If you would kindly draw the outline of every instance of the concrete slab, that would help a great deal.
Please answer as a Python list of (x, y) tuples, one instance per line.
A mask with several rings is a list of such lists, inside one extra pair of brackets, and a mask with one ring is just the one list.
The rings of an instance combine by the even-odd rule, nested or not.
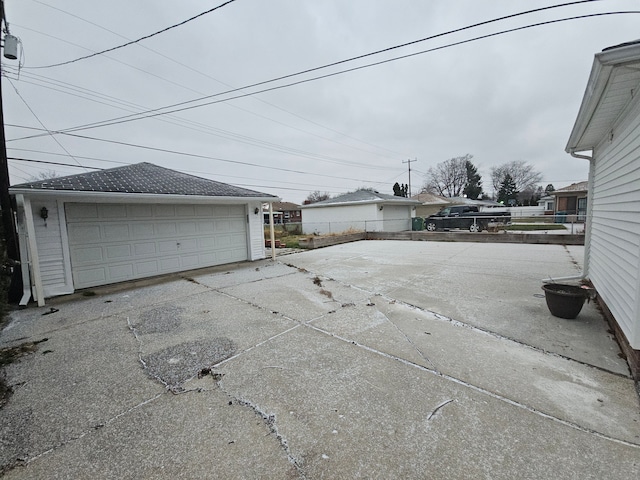
[(541, 288), (541, 278), (566, 276), (580, 273), (583, 247), (567, 247), (550, 245), (489, 244), (386, 241), (353, 243), (288, 256), (286, 260), (289, 264), (374, 293), (379, 293), (520, 342), (617, 373), (629, 375), (628, 367), (621, 357), (619, 348), (605, 321), (593, 304), (586, 304), (576, 320), (558, 319), (548, 312)]
[[(36, 349), (0, 371), (14, 391), (0, 411), (0, 472), (8, 478), (534, 478), (590, 478), (625, 479), (640, 476), (639, 399), (605, 328), (588, 310), (575, 321), (553, 320), (530, 292), (539, 291), (539, 272), (567, 275), (581, 251), (550, 246), (503, 245), (498, 246), (371, 241), (282, 257), (277, 263), (256, 262), (174, 276), (163, 283), (96, 290), (96, 297), (60, 300), (60, 312), (44, 317), (36, 308), (11, 312), (11, 328), (0, 333), (0, 348), (47, 337)], [(583, 348), (582, 358), (570, 359), (571, 349)], [(520, 334), (526, 342), (511, 339)]]

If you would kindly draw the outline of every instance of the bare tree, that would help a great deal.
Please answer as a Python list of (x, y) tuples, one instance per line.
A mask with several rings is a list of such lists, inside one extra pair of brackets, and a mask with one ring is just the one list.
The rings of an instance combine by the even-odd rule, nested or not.
[(528, 192), (535, 191), (538, 185), (542, 180), (542, 174), (535, 170), (533, 166), (523, 161), (512, 161), (496, 167), (491, 167), (491, 179), (494, 192), (499, 192), (500, 188), (504, 181), (506, 176), (509, 175), (514, 183), (515, 187), (518, 192)]
[(329, 193), (327, 192), (313, 191), (315, 192), (311, 192), (303, 202), (305, 205), (315, 203), (326, 200), (330, 198), (331, 198)]
[(467, 165), (474, 156), (467, 154), (463, 156), (452, 158), (438, 164), (434, 167), (430, 167), (427, 173), (427, 179), (423, 189), (431, 193), (447, 197), (457, 197), (461, 195), (468, 183), (468, 172)]
[(55, 171), (51, 169), (52, 170), (48, 170), (40, 171), (38, 173), (27, 178), (27, 182), (31, 183), (54, 178), (62, 176)]

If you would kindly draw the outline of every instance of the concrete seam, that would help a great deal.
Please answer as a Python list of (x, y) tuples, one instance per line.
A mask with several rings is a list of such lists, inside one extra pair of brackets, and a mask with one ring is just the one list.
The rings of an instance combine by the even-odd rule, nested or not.
[(590, 434), (603, 439), (627, 446), (640, 449), (640, 444), (633, 443), (625, 440), (615, 438), (592, 429), (587, 428), (577, 424), (554, 416), (501, 395), (452, 376), (437, 371), (396, 356), (377, 350), (373, 348), (345, 338), (322, 329), (313, 325), (305, 325), (305, 326), (328, 336), (353, 345), (381, 356), (404, 364), (431, 374), (473, 390), (534, 414), (561, 424), (584, 433)]

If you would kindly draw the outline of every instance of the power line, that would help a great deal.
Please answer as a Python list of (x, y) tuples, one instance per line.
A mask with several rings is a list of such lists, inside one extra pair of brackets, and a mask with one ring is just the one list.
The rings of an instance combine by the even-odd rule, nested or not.
[(128, 46), (153, 37), (183, 25), (219, 9), (227, 5), (236, 1), (237, 0), (229, 0), (224, 3), (187, 19), (183, 21), (132, 41), (94, 53), (71, 60), (59, 63), (42, 66), (30, 67), (24, 67), (22, 68), (40, 69), (56, 67), (73, 63), (100, 55), (123, 48)]
[[(40, 119), (35, 112), (20, 93), (10, 78), (6, 78), (10, 81), (9, 82), (15, 91), (17, 95), (42, 127), (44, 129), (49, 133), (49, 130)], [(51, 134), (51, 138), (59, 145), (61, 149), (65, 151), (67, 155), (76, 161), (79, 166), (80, 163), (60, 142), (55, 136)]]
[[(258, 147), (291, 155), (307, 157), (315, 160), (342, 165), (366, 167), (370, 169), (387, 170), (396, 170), (392, 167), (348, 160), (298, 149), (218, 128), (174, 115), (169, 115), (164, 118), (154, 117), (158, 120), (192, 130)], [(64, 88), (68, 88), (72, 91), (79, 91), (82, 95), (68, 92), (36, 83), (31, 84), (70, 95), (100, 104), (131, 111), (135, 109), (139, 110), (146, 108), (130, 102), (125, 102), (86, 88), (36, 75), (26, 73), (27, 78), (33, 77), (38, 81), (45, 83), (49, 82), (54, 85), (60, 85)], [(113, 103), (133, 107), (129, 108), (111, 105), (93, 97), (100, 96), (113, 100)], [(86, 98), (85, 91), (93, 96)], [(32, 82), (21, 80), (26, 84)], [(36, 135), (27, 138), (33, 138), (41, 135)], [(12, 78), (7, 75), (8, 80)]]
[[(61, 131), (54, 131), (51, 133), (66, 135), (72, 137), (102, 142), (153, 151), (196, 158), (212, 160), (229, 163), (292, 173), (338, 179), (380, 184), (381, 182), (371, 180), (357, 179), (348, 177), (314, 173), (280, 167), (266, 166), (254, 163), (242, 161), (227, 159), (205, 155), (179, 151), (126, 142), (83, 135)], [(28, 127), (12, 124), (5, 124), (8, 126), (37, 130), (41, 130), (34, 127)]]
[[(326, 67), (320, 67), (258, 83), (239, 88), (226, 91), (200, 98), (121, 117), (87, 124), (62, 130), (58, 133), (72, 132), (113, 125), (180, 112), (241, 98), (252, 96), (258, 94), (281, 89), (372, 67), (456, 46), (505, 34), (546, 25), (589, 18), (613, 15), (632, 14), (639, 14), (639, 10), (621, 11), (597, 13), (568, 17), (531, 24), (500, 31), (416, 52), (331, 73), (247, 93), (194, 105), (177, 108), (176, 107), (216, 97), (291, 77)], [(34, 138), (40, 135), (17, 138), (10, 141)], [(331, 66), (345, 61), (327, 65)], [(174, 110), (159, 111), (172, 108)], [(586, 1), (600, 1), (598, 0), (582, 0)], [(462, 29), (458, 29), (450, 32), (456, 32)], [(445, 35), (441, 34), (429, 38)], [(582, 2), (570, 2), (574, 3), (584, 3)]]
[[(377, 149), (386, 151), (395, 155), (407, 156), (406, 155), (357, 138), (331, 128), (292, 112), (264, 99), (255, 98), (260, 102), (270, 106), (297, 118), (342, 136), (356, 141)], [(310, 132), (241, 107), (237, 105), (230, 105), (234, 108), (287, 127), (328, 141), (371, 154), (388, 158), (389, 154), (383, 154), (364, 149)], [(138, 44), (139, 47), (151, 52), (172, 62), (180, 66), (214, 81), (229, 88), (234, 88), (233, 86), (195, 68), (166, 55), (143, 44)], [(96, 27), (112, 34), (126, 40), (130, 39), (110, 29), (72, 13), (38, 0), (31, 1), (55, 10)], [(203, 95), (202, 93), (174, 82), (170, 82), (189, 90)], [(73, 44), (78, 47), (83, 48), (81, 45)], [(142, 71), (151, 75), (151, 73), (141, 70)], [(110, 57), (106, 57), (112, 60), (116, 60)], [(62, 38), (57, 40), (64, 41)]]

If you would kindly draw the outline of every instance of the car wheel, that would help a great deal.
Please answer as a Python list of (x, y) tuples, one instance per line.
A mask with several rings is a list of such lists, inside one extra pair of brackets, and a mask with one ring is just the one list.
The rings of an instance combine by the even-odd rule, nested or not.
[(478, 223), (474, 223), (470, 225), (469, 230), (469, 231), (474, 233), (481, 232), (482, 228), (480, 224)]
[(429, 231), (436, 231), (436, 224), (432, 222), (429, 222), (428, 224), (427, 222), (426, 229)]

